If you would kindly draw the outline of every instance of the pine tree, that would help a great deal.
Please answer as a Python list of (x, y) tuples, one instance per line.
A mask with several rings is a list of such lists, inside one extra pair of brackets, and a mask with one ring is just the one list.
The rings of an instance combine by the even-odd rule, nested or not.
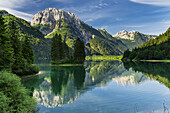
[(56, 43), (57, 43), (58, 34), (55, 34), (55, 35), (52, 40), (51, 47), (51, 59), (52, 61), (56, 61), (57, 59), (58, 54), (57, 53), (57, 47)]
[(61, 61), (64, 57), (64, 55), (63, 48), (62, 39), (61, 35), (58, 35), (57, 32), (53, 38), (51, 46), (51, 57), (52, 61), (57, 62), (57, 61)]
[(10, 69), (13, 61), (12, 56), (13, 58), (13, 51), (10, 39), (6, 34), (5, 27), (3, 19), (3, 18), (0, 14), (0, 70), (5, 69)]
[(64, 59), (69, 58), (70, 58), (69, 52), (69, 48), (67, 44), (64, 42), (63, 41), (63, 45), (64, 55)]
[(24, 58), (25, 59), (26, 59), (29, 64), (33, 64), (34, 62), (34, 56), (32, 48), (28, 38), (28, 35), (25, 35), (25, 39), (22, 45), (22, 54)]
[(23, 68), (24, 68), (24, 60), (22, 55), (22, 51), (21, 44), (18, 38), (18, 28), (16, 26), (14, 21), (13, 20), (10, 24), (9, 29), (9, 37), (11, 38), (12, 46), (12, 47), (14, 51), (13, 60), (14, 58), (14, 63), (12, 65), (12, 72), (16, 74), (19, 73), (21, 73)]
[(85, 52), (84, 47), (85, 49), (83, 41), (79, 40), (81, 39), (79, 38), (78, 37), (75, 43), (74, 52), (74, 61), (77, 63), (83, 63), (85, 60)]
[(58, 50), (59, 52), (58, 51), (59, 57), (59, 59), (62, 60), (64, 56), (64, 52), (62, 51), (64, 51), (62, 41), (62, 37), (60, 33), (57, 39)]

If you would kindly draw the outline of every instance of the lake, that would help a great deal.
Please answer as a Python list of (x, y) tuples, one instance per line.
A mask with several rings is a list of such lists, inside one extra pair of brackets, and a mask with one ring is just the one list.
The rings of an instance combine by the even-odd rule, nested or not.
[(42, 73), (41, 75), (23, 79), (22, 80), (23, 85), (30, 90), (30, 95), (37, 99), (38, 105), (40, 109), (39, 112), (42, 113), (148, 113), (152, 112), (157, 113), (167, 113), (170, 109), (170, 71), (170, 63), (149, 63), (137, 62), (139, 63), (129, 62), (125, 63), (117, 61), (99, 61), (95, 62), (85, 62), (84, 66), (51, 66), (47, 63), (42, 64), (38, 64)]

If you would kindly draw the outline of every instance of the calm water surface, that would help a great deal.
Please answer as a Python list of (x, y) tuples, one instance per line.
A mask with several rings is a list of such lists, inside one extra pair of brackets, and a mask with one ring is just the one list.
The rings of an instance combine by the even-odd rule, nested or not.
[(168, 113), (168, 110), (170, 110), (170, 81), (170, 63), (123, 63), (118, 61), (106, 62), (100, 61), (102, 62), (85, 62), (85, 66), (51, 66), (48, 64), (39, 64), (41, 70), (43, 74), (39, 76), (23, 79), (22, 82), (31, 92), (30, 95), (37, 99), (40, 110), (38, 111), (41, 113), (137, 113), (148, 113), (152, 112), (157, 113)]

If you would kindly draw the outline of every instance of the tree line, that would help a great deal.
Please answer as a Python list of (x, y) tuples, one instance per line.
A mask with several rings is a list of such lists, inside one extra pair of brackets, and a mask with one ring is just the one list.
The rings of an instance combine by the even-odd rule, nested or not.
[(0, 55), (0, 70), (6, 70), (10, 71), (15, 74), (20, 75), (25, 75), (34, 74), (39, 72), (39, 68), (36, 66), (32, 65), (34, 61), (34, 56), (33, 51), (31, 45), (29, 41), (29, 39), (28, 35), (25, 35), (25, 39), (23, 42), (23, 44), (21, 44), (21, 42), (19, 39), (18, 28), (13, 20), (9, 23), (8, 27), (5, 26), (3, 17), (0, 14)]
[(134, 60), (170, 60), (170, 50), (169, 52), (170, 48), (170, 28), (163, 34), (162, 34), (156, 38), (148, 41), (142, 45), (137, 48), (133, 49), (132, 51), (126, 50), (124, 53), (122, 61), (123, 60), (131, 60), (129, 61)]
[(18, 37), (18, 29), (14, 21), (10, 22), (8, 27), (5, 26), (3, 17), (0, 14), (0, 87), (0, 112), (5, 113), (9, 112), (14, 113), (22, 113), (37, 112), (38, 110), (36, 106), (36, 102), (33, 98), (29, 96), (29, 93), (27, 89), (21, 85), (20, 78), (16, 75), (25, 75), (38, 73), (39, 69), (37, 66), (33, 66), (34, 58), (33, 52), (29, 41), (29, 37), (26, 35), (23, 43), (22, 45)]
[(75, 63), (82, 64), (85, 60), (85, 49), (83, 41), (80, 40), (80, 38), (76, 38), (78, 39), (75, 41), (74, 49), (74, 51), (73, 55), (70, 49), (69, 51), (69, 48), (67, 44), (66, 43), (62, 41), (62, 37), (61, 35), (56, 33), (53, 37), (51, 45), (51, 64), (58, 64), (71, 63)]

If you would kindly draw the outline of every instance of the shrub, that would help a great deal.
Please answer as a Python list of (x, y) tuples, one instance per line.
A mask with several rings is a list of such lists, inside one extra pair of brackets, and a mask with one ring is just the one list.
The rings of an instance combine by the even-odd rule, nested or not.
[(35, 112), (37, 110), (36, 105), (36, 101), (32, 98), (29, 95), (29, 93), (27, 89), (21, 85), (20, 78), (13, 74), (6, 72), (0, 72), (0, 87), (1, 85), (0, 92), (0, 112), (3, 113), (7, 112), (22, 113)]

